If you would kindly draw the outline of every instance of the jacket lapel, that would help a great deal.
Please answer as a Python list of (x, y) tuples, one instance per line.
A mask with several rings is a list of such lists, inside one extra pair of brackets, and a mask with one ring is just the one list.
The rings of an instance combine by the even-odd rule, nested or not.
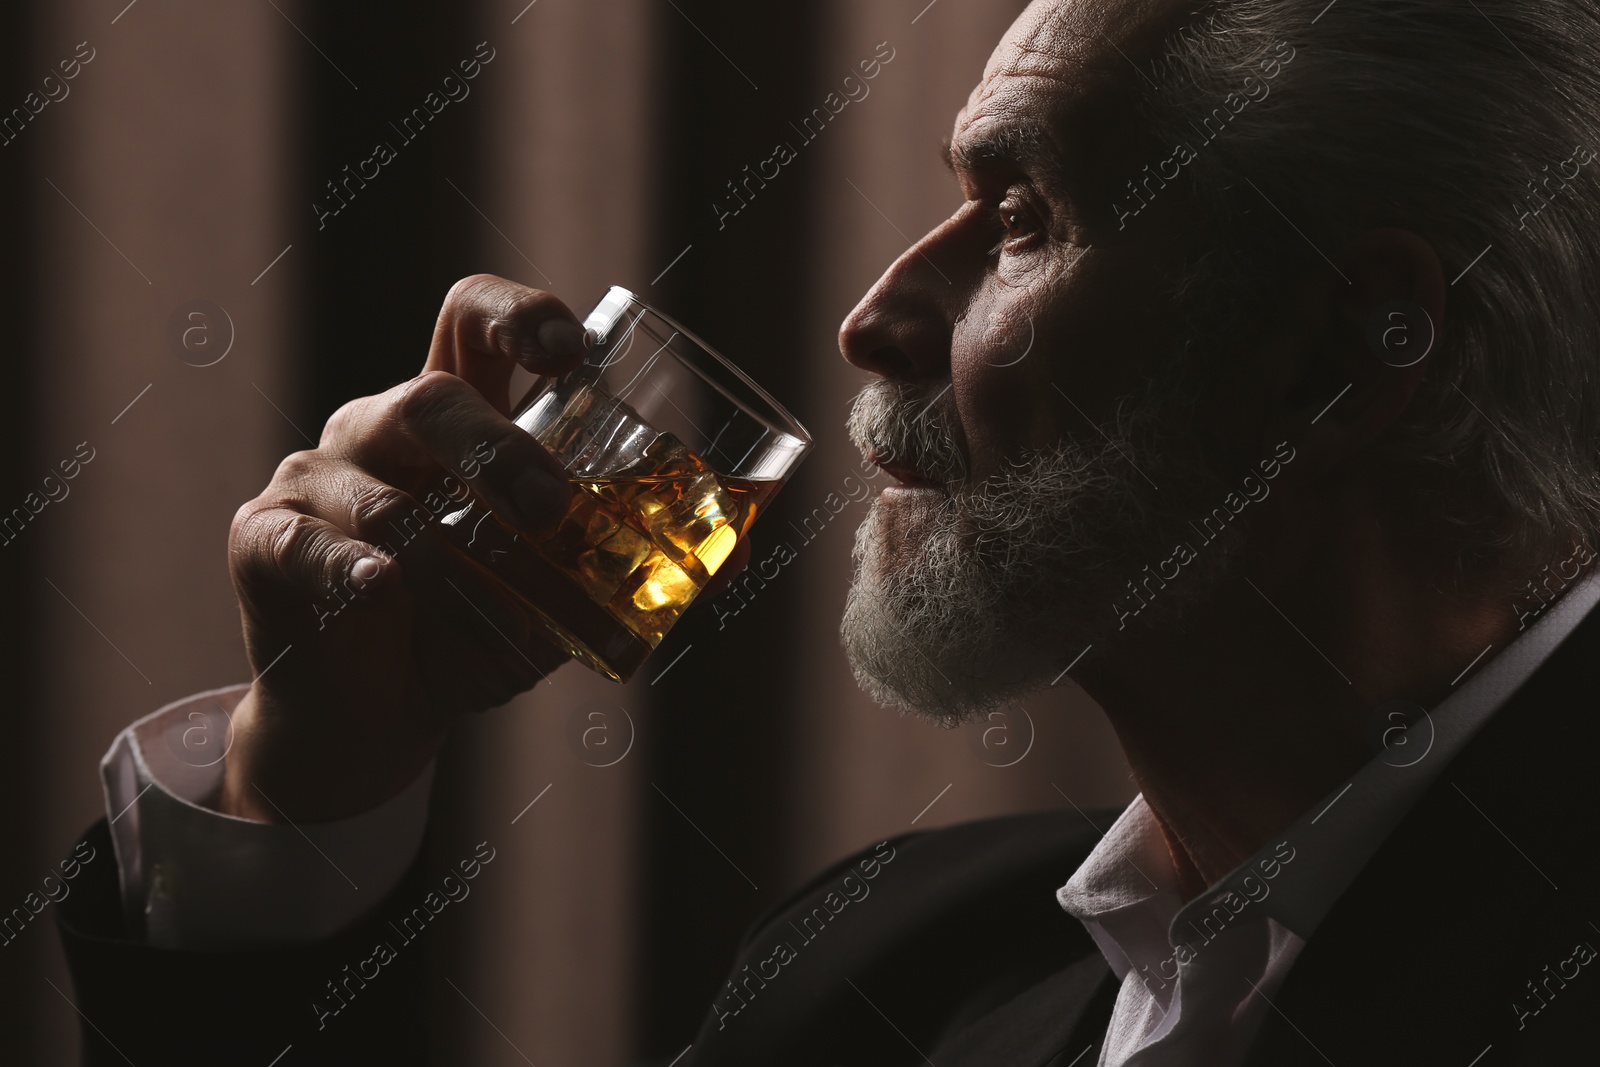
[(929, 1051), (930, 1062), (946, 1067), (1093, 1067), (1108, 1027), (1120, 985), (1100, 954), (1088, 955), (1037, 984)]
[(1600, 945), (1600, 884), (1592, 843), (1597, 812), (1595, 759), (1600, 747), (1594, 691), (1600, 656), (1600, 611), (1590, 613), (1439, 777), (1323, 920), (1290, 973), (1247, 1059), (1247, 1067), (1409, 1065), (1426, 1062), (1491, 1067), (1498, 1064), (1578, 1062), (1573, 1053), (1593, 1054), (1591, 1023), (1600, 1000), (1600, 960), (1586, 961)]

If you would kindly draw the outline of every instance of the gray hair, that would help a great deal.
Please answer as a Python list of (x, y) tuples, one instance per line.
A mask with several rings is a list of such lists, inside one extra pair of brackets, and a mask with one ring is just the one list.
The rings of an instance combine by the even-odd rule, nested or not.
[[(1573, 538), (1592, 542), (1600, 524), (1600, 164), (1600, 140), (1589, 119), (1600, 114), (1600, 4), (1578, 0), (1229, 0), (1204, 7), (1163, 43), (1142, 108), (1159, 144), (1189, 143), (1197, 156), (1184, 169), (1226, 274), (1269, 298), (1290, 268), (1317, 264), (1363, 230), (1391, 225), (1411, 230), (1432, 243), (1453, 283), (1431, 364), (1411, 405), (1380, 443), (1435, 546), (1443, 537), (1455, 556), (1458, 581), (1497, 559), (1537, 562)], [(1271, 93), (1228, 117), (1226, 129), (1206, 142), (1202, 122), (1284, 40), (1296, 51), (1271, 82)]]

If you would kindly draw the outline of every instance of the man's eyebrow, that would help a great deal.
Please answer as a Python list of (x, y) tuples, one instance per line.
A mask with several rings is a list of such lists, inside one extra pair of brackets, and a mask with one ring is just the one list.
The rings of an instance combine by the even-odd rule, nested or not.
[(973, 173), (1010, 166), (1041, 171), (1048, 177), (1058, 180), (1064, 177), (1065, 170), (1063, 153), (1057, 141), (1047, 128), (1033, 123), (1023, 124), (1009, 124), (987, 132), (979, 137), (954, 144), (948, 136), (941, 141), (941, 155), (946, 166), (953, 172), (963, 171)]

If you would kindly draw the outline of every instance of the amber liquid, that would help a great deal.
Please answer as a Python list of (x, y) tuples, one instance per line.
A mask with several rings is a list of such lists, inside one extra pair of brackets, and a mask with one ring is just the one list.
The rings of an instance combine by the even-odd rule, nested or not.
[(577, 480), (568, 511), (554, 533), (543, 541), (527, 537), (477, 504), (446, 519), (458, 546), (513, 589), (550, 641), (611, 679), (627, 681), (730, 555), (781, 482), (734, 479), (712, 472), (705, 463), (664, 434), (664, 440), (624, 470), (603, 478)]

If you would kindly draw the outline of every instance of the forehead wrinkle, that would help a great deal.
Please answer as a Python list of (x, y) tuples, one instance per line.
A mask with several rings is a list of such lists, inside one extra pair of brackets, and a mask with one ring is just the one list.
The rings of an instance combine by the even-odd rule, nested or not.
[(1029, 93), (1026, 85), (1015, 81), (995, 86), (989, 97), (974, 107), (963, 108), (944, 153), (951, 170), (975, 174), (1012, 167), (1029, 172), (1045, 191), (1063, 202), (1070, 200), (1072, 166), (1074, 154), (1071, 115), (1075, 109), (1073, 98), (1059, 93), (1059, 85), (1071, 84), (1066, 78), (1051, 78), (1053, 93)]
[(1081, 21), (1084, 13), (1070, 3), (1035, 1), (1013, 25), (1004, 38), (1003, 46), (1008, 45), (1020, 56), (1038, 56), (1054, 62), (1070, 59), (1074, 44), (1080, 47), (1093, 36), (1074, 29), (1071, 24), (1076, 20)]
[[(973, 171), (986, 161), (993, 169), (1008, 161), (1030, 171), (1065, 204), (1103, 183), (1096, 159), (1109, 158), (1139, 131), (1128, 126), (1130, 92), (1143, 92), (1139, 63), (1150, 57), (1175, 26), (1185, 24), (1199, 0), (1034, 0), (992, 53), (983, 76), (956, 117), (946, 161)], [(998, 135), (1011, 126), (1034, 127), (1046, 136)]]
[(989, 81), (1009, 75), (1043, 77), (1086, 88), (1100, 80), (1135, 76), (1137, 65), (1165, 36), (1199, 12), (1190, 9), (1207, 6), (1203, 0), (1034, 0), (1007, 31), (987, 62), (982, 80), (972, 96), (974, 104)]
[[(1036, 1), (1011, 28), (991, 56), (982, 77), (957, 117), (956, 136), (993, 114), (1010, 120), (1029, 119), (1064, 133), (1080, 119), (1093, 119), (1093, 111), (1124, 91), (1129, 79), (1139, 77), (1128, 52), (1144, 52), (1149, 43), (1140, 30), (1148, 28), (1150, 12), (1171, 0), (1126, 0), (1112, 4)], [(1121, 43), (1105, 31), (1115, 28)], [(1108, 12), (1120, 8), (1122, 18)]]

